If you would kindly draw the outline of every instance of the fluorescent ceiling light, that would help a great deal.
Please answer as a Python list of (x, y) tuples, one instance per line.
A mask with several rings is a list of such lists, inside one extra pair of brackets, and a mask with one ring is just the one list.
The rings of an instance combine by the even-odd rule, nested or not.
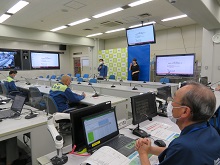
[[(151, 22), (144, 23), (143, 26), (146, 25), (153, 24), (157, 23), (155, 21), (151, 21)], [(142, 26), (142, 24), (139, 24), (131, 26), (128, 28), (133, 28)]]
[(69, 25), (68, 23), (69, 26), (73, 26), (78, 24), (86, 22), (92, 20), (88, 18), (86, 18), (84, 19), (70, 23)]
[(15, 14), (17, 12), (30, 3), (25, 1), (24, 1), (20, 1), (17, 3), (6, 12), (8, 13)]
[(4, 22), (6, 20), (10, 17), (12, 17), (10, 16), (12, 15), (4, 14), (0, 16), (0, 23)]
[(119, 28), (121, 29), (117, 29), (105, 32), (106, 33), (111, 33), (121, 31), (126, 29), (124, 28)]
[(140, 5), (151, 1), (153, 0), (140, 0), (129, 4), (127, 5), (131, 7), (132, 7)]
[(177, 16), (168, 18), (161, 20), (163, 22), (173, 20), (183, 18), (188, 16), (185, 14), (183, 15)]
[(95, 18), (98, 18), (111, 14), (124, 10), (125, 9), (118, 7), (120, 8), (116, 8), (102, 13), (98, 14), (94, 16), (91, 17)]
[(67, 26), (62, 26), (55, 28), (51, 30), (50, 31), (54, 32), (59, 30), (67, 28)]
[(88, 35), (85, 37), (91, 37), (101, 35), (104, 33), (96, 33), (94, 34)]

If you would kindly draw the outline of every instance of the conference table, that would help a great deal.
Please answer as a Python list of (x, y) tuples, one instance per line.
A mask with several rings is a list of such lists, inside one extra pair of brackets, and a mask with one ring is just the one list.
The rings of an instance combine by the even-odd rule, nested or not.
[[(180, 132), (179, 128), (172, 122), (168, 119), (169, 118), (157, 116), (153, 118), (153, 121), (145, 121), (141, 123), (140, 124), (141, 129), (147, 131), (148, 128), (154, 128), (152, 127), (155, 126), (155, 131), (161, 129), (160, 126), (167, 127), (166, 130), (171, 133), (175, 133), (179, 134)], [(68, 154), (68, 162), (64, 165), (70, 165), (75, 164), (79, 165), (80, 164), (88, 158), (87, 156), (78, 156), (70, 154)], [(137, 136), (132, 134), (132, 131), (128, 128), (131, 128), (132, 129), (137, 127), (137, 125), (135, 125), (129, 124), (128, 126), (119, 130), (120, 134), (123, 134), (133, 139), (135, 139), (140, 138)], [(42, 165), (52, 165), (52, 162), (51, 164), (50, 159), (56, 155), (56, 153), (55, 151), (51, 153), (44, 156), (40, 157), (37, 159), (39, 164)], [(63, 150), (63, 153), (67, 153), (71, 151), (72, 149), (72, 145), (68, 145), (70, 146), (66, 146)], [(165, 140), (163, 141), (167, 144), (167, 147), (170, 142), (171, 141)], [(156, 137), (152, 136), (153, 139), (158, 139), (158, 137)], [(154, 145), (153, 141), (151, 138), (152, 144), (153, 145)], [(162, 134), (160, 138), (164, 138)], [(151, 125), (149, 124), (153, 125), (154, 126), (149, 126)], [(132, 123), (130, 122), (128, 121), (128, 123)], [(150, 133), (149, 130), (148, 133)], [(161, 126), (160, 125), (161, 123)], [(150, 127), (147, 127), (148, 126)]]
[[(90, 92), (85, 92), (86, 96), (83, 100), (80, 101), (80, 103), (87, 105), (94, 105), (102, 103), (107, 101), (111, 101), (112, 106), (115, 106), (116, 108), (116, 112), (117, 120), (128, 119), (128, 105), (129, 103), (127, 98), (119, 97), (112, 96), (108, 95), (101, 94), (100, 96), (96, 97), (91, 97), (95, 94)], [(37, 87), (40, 91), (41, 93), (45, 94), (49, 94), (51, 87), (46, 85), (34, 84), (28, 85), (23, 82), (16, 82), (16, 86), (23, 89), (28, 91), (29, 89), (29, 87)], [(75, 90), (73, 89), (73, 85), (71, 88), (71, 89), (74, 93), (81, 94), (82, 92), (83, 91)]]
[[(26, 105), (24, 105), (21, 116), (17, 118), (11, 119), (5, 119), (1, 122), (0, 123), (0, 141), (6, 140), (14, 137), (21, 136), (26, 133), (30, 133), (30, 141), (31, 155), (32, 165), (37, 165), (37, 158), (44, 155), (49, 153), (55, 150), (55, 146), (50, 134), (47, 129), (47, 120), (48, 116), (46, 116), (45, 112), (41, 111), (37, 111), (37, 109), (34, 108)], [(30, 114), (30, 109), (39, 113), (37, 117), (30, 119), (25, 119), (25, 117), (29, 112)], [(12, 101), (10, 101), (10, 102), (0, 106), (2, 107), (0, 108), (10, 108), (12, 103)], [(4, 100), (4, 96), (0, 96), (3, 98)]]
[(176, 91), (178, 88), (179, 84), (175, 83), (169, 83), (163, 84), (160, 82), (154, 82), (138, 81), (124, 80), (122, 81), (118, 80), (114, 80), (108, 79), (110, 80), (98, 80), (98, 83), (105, 84), (120, 84), (124, 86), (129, 86), (133, 87), (139, 85), (141, 85), (146, 88), (151, 88), (155, 89), (166, 86), (170, 86), (171, 87), (171, 91), (172, 97), (173, 95)]

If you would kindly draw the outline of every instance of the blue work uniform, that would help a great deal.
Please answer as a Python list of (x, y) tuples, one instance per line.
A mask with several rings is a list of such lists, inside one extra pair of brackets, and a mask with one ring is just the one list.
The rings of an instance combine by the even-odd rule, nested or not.
[(172, 141), (169, 145), (167, 149), (166, 149), (160, 154), (158, 158), (159, 158), (160, 165), (214, 165), (214, 161), (218, 161), (219, 158), (220, 160), (220, 137), (216, 130), (206, 122), (201, 122), (203, 123), (198, 123), (188, 126), (182, 130), (180, 136)]
[(9, 93), (13, 91), (18, 91), (17, 87), (16, 86), (13, 78), (9, 76), (8, 76), (5, 82), (4, 83)]
[(49, 93), (50, 93), (50, 95), (54, 100), (56, 103), (58, 107), (58, 111), (61, 112), (62, 112), (67, 109), (69, 108), (69, 103), (76, 103), (85, 98), (84, 95), (79, 95), (72, 92), (70, 88), (66, 85), (62, 84), (64, 83), (58, 82), (60, 83), (54, 84)]
[[(99, 74), (100, 76), (107, 77), (107, 73), (108, 69), (106, 65), (102, 64), (101, 65), (100, 64), (98, 68)], [(101, 68), (100, 69), (100, 67), (101, 67)]]

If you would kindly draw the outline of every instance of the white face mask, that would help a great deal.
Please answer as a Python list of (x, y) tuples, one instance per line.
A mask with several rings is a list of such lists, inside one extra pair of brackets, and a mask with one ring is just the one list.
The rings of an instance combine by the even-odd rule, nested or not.
[(104, 62), (100, 62), (100, 65), (104, 64), (102, 63)]
[[(178, 119), (181, 117), (177, 118), (175, 118), (174, 119), (173, 114), (172, 112), (173, 108), (171, 100), (168, 104), (167, 109), (167, 115), (170, 120), (174, 123), (176, 124), (177, 120)], [(174, 107), (177, 108), (182, 108), (180, 107)]]

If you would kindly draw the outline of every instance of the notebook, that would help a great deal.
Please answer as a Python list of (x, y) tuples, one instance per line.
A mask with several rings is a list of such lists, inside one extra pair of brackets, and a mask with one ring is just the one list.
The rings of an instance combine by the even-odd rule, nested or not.
[(115, 108), (109, 110), (98, 113), (82, 118), (84, 132), (84, 136), (86, 140), (86, 142), (87, 152), (92, 153), (96, 151), (98, 149), (103, 146), (109, 146), (118, 151), (122, 154), (126, 156), (128, 156), (134, 152), (135, 150), (134, 145), (135, 147), (135, 140), (120, 134), (119, 133), (116, 117), (115, 110)]
[(20, 116), (21, 112), (22, 111), (25, 100), (25, 96), (17, 95), (16, 95), (14, 100), (10, 109), (0, 111), (0, 119), (10, 118)]

